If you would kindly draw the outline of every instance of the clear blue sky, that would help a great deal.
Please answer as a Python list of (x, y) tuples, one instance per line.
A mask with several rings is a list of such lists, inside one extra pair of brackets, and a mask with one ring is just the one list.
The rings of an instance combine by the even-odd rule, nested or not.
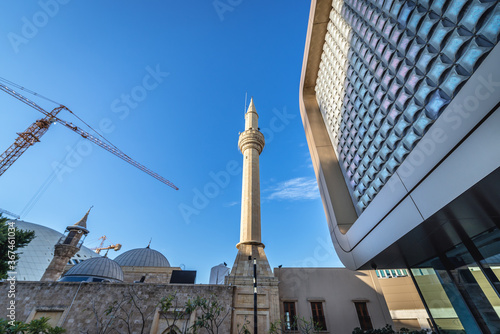
[[(241, 173), (224, 174), (228, 168), (241, 168), (242, 156), (237, 147), (238, 132), (244, 130), (245, 92), (253, 96), (267, 142), (261, 157), (262, 237), (271, 266), (341, 266), (329, 238), (323, 207), (316, 184), (299, 112), (299, 84), (310, 3), (306, 1), (158, 1), (42, 1), (0, 2), (0, 46), (2, 58), (0, 75), (67, 106), (128, 155), (176, 184), (181, 190), (175, 191), (60, 125), (53, 125), (41, 141), (29, 149), (0, 179), (0, 208), (21, 214), (24, 220), (45, 225), (60, 231), (79, 220), (90, 206), (94, 205), (87, 225), (91, 232), (86, 241), (88, 247), (97, 246), (99, 236), (106, 235), (111, 243), (123, 243), (122, 251), (110, 253), (111, 258), (126, 250), (146, 246), (152, 237), (151, 246), (166, 255), (172, 265), (198, 270), (197, 283), (208, 282), (210, 268), (222, 262), (233, 264), (239, 239)], [(41, 114), (2, 92), (0, 96), (1, 113), (0, 151), (4, 151)], [(59, 117), (81, 126), (75, 117), (64, 111)], [(48, 111), (58, 105), (35, 98)], [(214, 182), (213, 175), (220, 175), (219, 183)]]

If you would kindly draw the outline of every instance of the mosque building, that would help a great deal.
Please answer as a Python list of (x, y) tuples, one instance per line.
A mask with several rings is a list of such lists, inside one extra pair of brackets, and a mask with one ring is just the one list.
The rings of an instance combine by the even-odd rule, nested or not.
[[(243, 174), (240, 242), (236, 246), (238, 250), (234, 264), (229, 274), (225, 268), (216, 268), (214, 284), (194, 284), (195, 273), (171, 266), (166, 256), (148, 246), (127, 251), (113, 259), (93, 253), (81, 245), (87, 232), (88, 212), (78, 223), (68, 226), (64, 235), (38, 225), (17, 221), (18, 227), (38, 231), (34, 242), (23, 250), (18, 270), (21, 274), (32, 262), (37, 269), (30, 275), (24, 273), (25, 280), (16, 281), (15, 319), (28, 322), (41, 317), (49, 317), (51, 325), (63, 327), (70, 333), (88, 332), (111, 333), (184, 333), (204, 312), (200, 308), (178, 317), (188, 301), (199, 297), (217, 301), (221, 307), (217, 333), (240, 333), (244, 325), (251, 333), (269, 333), (273, 324), (279, 323), (284, 331), (298, 331), (300, 326), (295, 320), (300, 318), (315, 324), (324, 333), (351, 333), (354, 328), (378, 328), (394, 324), (379, 281), (374, 270), (352, 271), (342, 268), (271, 268), (264, 250), (261, 232), (259, 158), (265, 144), (264, 137), (258, 127), (258, 115), (252, 98), (245, 116), (245, 131), (240, 134), (239, 147), (243, 155)], [(43, 261), (33, 260), (33, 253), (42, 247), (41, 241), (52, 243), (52, 252), (45, 251)], [(0, 283), (0, 305), (9, 305), (8, 292), (11, 283), (7, 282)], [(176, 301), (167, 311), (158, 306), (172, 295)], [(51, 237), (38, 238), (45, 233)], [(217, 276), (220, 271), (223, 282)]]

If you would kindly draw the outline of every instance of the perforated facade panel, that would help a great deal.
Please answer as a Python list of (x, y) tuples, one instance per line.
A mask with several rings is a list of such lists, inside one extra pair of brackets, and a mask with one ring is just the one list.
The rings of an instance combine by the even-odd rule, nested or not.
[(498, 41), (500, 28), (500, 7), (498, 1), (434, 0), (417, 1), (381, 0), (334, 0), (330, 16), (315, 90), (319, 106), (358, 214), (362, 213), (458, 92)]

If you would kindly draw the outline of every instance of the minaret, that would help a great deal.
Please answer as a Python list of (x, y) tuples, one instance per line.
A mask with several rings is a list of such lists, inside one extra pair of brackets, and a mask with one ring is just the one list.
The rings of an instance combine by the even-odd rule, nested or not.
[(245, 131), (240, 134), (238, 144), (243, 156), (243, 173), (240, 228), (240, 241), (237, 245), (238, 251), (231, 273), (226, 278), (226, 283), (236, 286), (235, 292), (233, 318), (233, 333), (237, 333), (243, 324), (249, 321), (248, 328), (253, 328), (253, 302), (248, 301), (253, 300), (254, 290), (254, 273), (253, 262), (255, 258), (257, 265), (257, 308), (259, 333), (268, 333), (271, 324), (279, 319), (279, 304), (278, 281), (274, 276), (267, 259), (261, 237), (260, 183), (259, 168), (259, 157), (265, 145), (264, 135), (258, 129), (258, 115), (252, 98), (245, 116)]
[(253, 266), (249, 260), (249, 256), (257, 259), (257, 275), (269, 277), (273, 275), (264, 251), (264, 245), (261, 240), (261, 221), (260, 198), (260, 187), (259, 156), (263, 149), (265, 144), (264, 135), (259, 131), (258, 124), (258, 115), (252, 98), (245, 116), (245, 131), (240, 134), (238, 144), (239, 148), (243, 155), (243, 174), (240, 229), (240, 241), (237, 245), (238, 253), (235, 263), (232, 269), (231, 276), (253, 276)]
[(80, 242), (82, 236), (86, 236), (89, 232), (86, 227), (87, 220), (90, 210), (90, 208), (82, 219), (77, 223), (66, 228), (65, 235), (61, 237), (55, 246), (53, 259), (42, 276), (41, 281), (55, 281), (59, 279), (62, 274), (67, 263), (80, 249), (83, 241)]

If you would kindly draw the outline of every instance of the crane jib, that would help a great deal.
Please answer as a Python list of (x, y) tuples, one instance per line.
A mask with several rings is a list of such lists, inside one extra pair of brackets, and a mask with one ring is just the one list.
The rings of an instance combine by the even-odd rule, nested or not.
[(32, 145), (36, 142), (40, 141), (40, 139), (47, 131), (52, 123), (56, 121), (90, 141), (132, 165), (172, 188), (178, 191), (178, 189), (173, 183), (134, 160), (110, 143), (110, 146), (98, 138), (88, 133), (76, 126), (57, 117), (58, 113), (64, 109), (73, 114), (73, 112), (66, 107), (61, 105), (50, 112), (47, 111), (34, 102), (8, 87), (0, 83), (0, 89), (10, 95), (45, 115), (43, 119), (38, 120), (31, 124), (26, 131), (19, 133), (16, 140), (5, 152), (0, 155), (0, 176)]

